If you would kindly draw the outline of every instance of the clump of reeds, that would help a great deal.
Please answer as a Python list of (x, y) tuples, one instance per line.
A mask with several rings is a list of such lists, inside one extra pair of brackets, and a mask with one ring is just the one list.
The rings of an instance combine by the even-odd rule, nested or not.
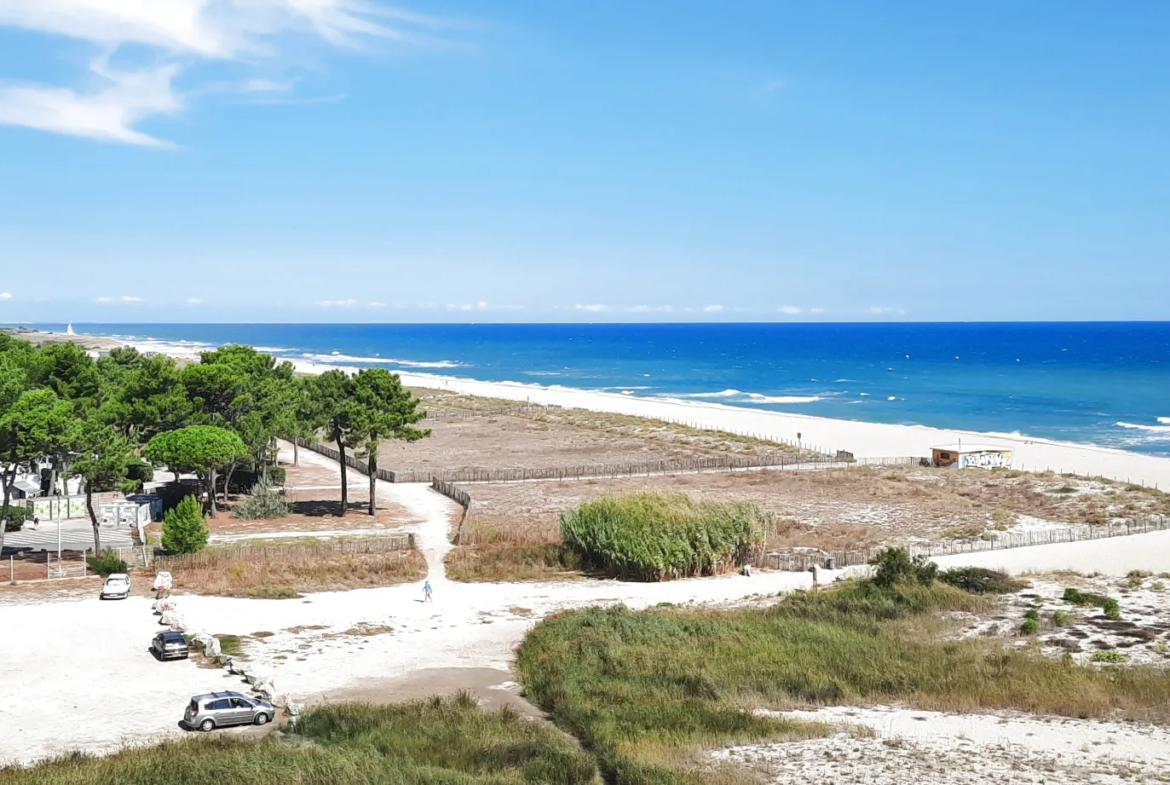
[(652, 581), (715, 574), (736, 568), (752, 561), (762, 548), (766, 528), (764, 515), (755, 505), (744, 502), (696, 501), (684, 494), (641, 493), (588, 501), (575, 510), (562, 513), (560, 521), (564, 543), (589, 567), (625, 579)]

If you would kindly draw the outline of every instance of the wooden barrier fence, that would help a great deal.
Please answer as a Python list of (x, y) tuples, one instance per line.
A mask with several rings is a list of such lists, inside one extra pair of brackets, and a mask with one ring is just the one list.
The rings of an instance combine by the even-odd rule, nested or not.
[[(1086, 524), (1013, 534), (1002, 533), (986, 538), (972, 538), (913, 544), (909, 548), (910, 555), (934, 558), (950, 555), (1085, 541), (1148, 533), (1170, 529), (1170, 518), (1163, 516), (1149, 516), (1123, 524)], [(832, 558), (837, 568), (865, 565), (886, 547), (882, 546), (861, 550), (828, 552), (816, 550), (802, 552), (764, 553), (755, 561), (756, 566), (786, 571), (806, 571), (814, 565), (824, 568), (828, 558)]]
[[(758, 455), (720, 456), (698, 456), (683, 459), (570, 466), (531, 467), (492, 469), (471, 469), (405, 471), (377, 470), (376, 477), (388, 482), (417, 482), (472, 483), (577, 480), (591, 478), (647, 476), (658, 474), (717, 472), (771, 468), (813, 468), (866, 465), (889, 466), (907, 466), (919, 464), (924, 459), (917, 457), (902, 457), (857, 459), (847, 454), (836, 456), (776, 452)], [(298, 439), (297, 444), (336, 461), (339, 455), (337, 449), (321, 443)], [(346, 465), (368, 476), (367, 463), (347, 453)]]

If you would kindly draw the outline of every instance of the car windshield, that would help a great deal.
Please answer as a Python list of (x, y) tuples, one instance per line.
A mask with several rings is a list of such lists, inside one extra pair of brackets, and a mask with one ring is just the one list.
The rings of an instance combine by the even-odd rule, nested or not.
[(107, 583), (110, 584), (124, 583), (127, 582), (127, 579), (123, 577), (111, 577), (107, 579)]

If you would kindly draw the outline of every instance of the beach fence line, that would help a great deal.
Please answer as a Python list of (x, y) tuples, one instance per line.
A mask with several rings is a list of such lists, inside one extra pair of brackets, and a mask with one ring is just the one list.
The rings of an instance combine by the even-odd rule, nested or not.
[[(836, 466), (907, 466), (920, 464), (921, 457), (855, 458), (848, 452), (833, 456), (777, 452), (758, 455), (728, 456), (698, 456), (680, 459), (569, 466), (525, 467), (492, 469), (473, 468), (449, 470), (377, 470), (376, 477), (388, 482), (417, 482), (474, 483), (577, 480), (597, 478), (647, 476), (658, 474), (694, 473), (792, 467), (818, 468)], [(298, 438), (296, 444), (337, 461), (340, 453), (334, 448), (321, 443)], [(345, 464), (364, 474), (369, 474), (367, 463), (347, 453)]]
[(227, 560), (260, 561), (271, 559), (286, 559), (292, 556), (303, 558), (324, 558), (342, 555), (364, 555), (413, 550), (415, 546), (414, 533), (399, 534), (374, 538), (305, 544), (271, 545), (255, 546), (243, 545), (224, 547), (215, 546), (210, 549), (194, 554), (170, 555), (156, 554), (154, 561), (157, 570), (195, 569), (218, 567)]
[[(87, 567), (87, 560), (92, 554), (92, 548), (81, 551), (75, 550), (63, 550), (59, 556), (54, 550), (36, 551), (20, 551), (10, 555), (6, 565), (0, 562), (0, 581), (3, 581), (3, 566), (8, 566), (6, 574), (10, 583), (21, 583), (84, 577), (94, 574)], [(150, 562), (149, 556), (143, 548), (130, 546), (121, 548), (103, 548), (103, 553), (110, 553), (125, 561), (130, 568), (147, 568)]]
[[(811, 444), (800, 439), (775, 436), (756, 431), (735, 428), (713, 427), (683, 419), (648, 415), (622, 415), (639, 419), (667, 423), (695, 430), (721, 432), (767, 442), (782, 444), (800, 450), (819, 453), (823, 455), (836, 455), (837, 450)], [(439, 420), (468, 419), (480, 417), (505, 416), (529, 416), (538, 415), (544, 411), (562, 411), (566, 410), (587, 411), (600, 414), (623, 414), (618, 412), (604, 412), (578, 407), (568, 407), (527, 402), (517, 403), (510, 405), (505, 404), (490, 410), (481, 411), (475, 410), (446, 411), (428, 415), (428, 419)]]
[[(1170, 517), (1156, 515), (1116, 524), (1086, 524), (1012, 534), (1001, 533), (987, 538), (972, 538), (913, 544), (908, 547), (911, 557), (923, 556), (928, 559), (965, 553), (971, 553), (1094, 540), (1164, 531), (1170, 529)], [(765, 553), (756, 559), (755, 565), (781, 571), (808, 571), (812, 566), (825, 567), (828, 559), (832, 559), (836, 568), (864, 565), (888, 546), (880, 546), (862, 550), (834, 551), (811, 550), (801, 552)]]
[(461, 544), (461, 539), (464, 527), (470, 516), (472, 502), (472, 498), (468, 492), (451, 483), (434, 478), (432, 482), (432, 489), (449, 498), (461, 506), (463, 511), (454, 536), (451, 541), (456, 545)]

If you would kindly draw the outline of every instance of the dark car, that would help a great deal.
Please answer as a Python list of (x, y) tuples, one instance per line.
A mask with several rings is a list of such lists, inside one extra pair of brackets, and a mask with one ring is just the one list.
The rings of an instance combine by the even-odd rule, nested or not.
[(168, 631), (157, 634), (151, 645), (152, 650), (160, 660), (180, 658), (186, 659), (189, 655), (189, 648), (185, 636), (181, 633), (173, 631)]

